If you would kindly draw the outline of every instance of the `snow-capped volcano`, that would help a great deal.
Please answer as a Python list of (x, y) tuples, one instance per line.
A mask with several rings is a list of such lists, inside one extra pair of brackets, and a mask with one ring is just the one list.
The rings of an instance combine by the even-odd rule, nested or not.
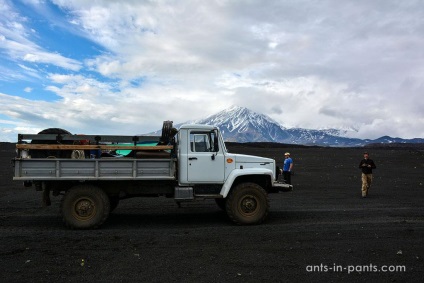
[(262, 114), (259, 114), (243, 107), (234, 106), (204, 119), (193, 121), (194, 123), (201, 124), (215, 125), (220, 129), (226, 141), (243, 142), (270, 141), (275, 142), (286, 139), (290, 137), (284, 130), (286, 129), (270, 118)]

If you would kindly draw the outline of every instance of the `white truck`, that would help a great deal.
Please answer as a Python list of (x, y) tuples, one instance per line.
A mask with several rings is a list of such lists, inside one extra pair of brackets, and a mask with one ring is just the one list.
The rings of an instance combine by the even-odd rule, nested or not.
[[(90, 229), (99, 227), (108, 217), (110, 212), (116, 208), (120, 200), (131, 197), (156, 196), (164, 196), (174, 198), (177, 203), (199, 199), (214, 199), (220, 208), (224, 209), (231, 220), (237, 224), (245, 225), (262, 223), (267, 217), (269, 206), (268, 194), (293, 190), (292, 186), (278, 180), (278, 170), (275, 160), (269, 158), (229, 153), (218, 128), (207, 125), (183, 125), (178, 130), (172, 127), (172, 121), (164, 121), (161, 137), (143, 136), (123, 136), (73, 135), (61, 129), (48, 129), (37, 134), (18, 134), (17, 155), (13, 160), (14, 172), (14, 180), (23, 181), (25, 186), (35, 186), (36, 190), (43, 191), (43, 205), (50, 205), (50, 195), (56, 196), (63, 194), (60, 211), (65, 224), (72, 229)], [(116, 154), (117, 150), (129, 150), (130, 154), (122, 155)], [(154, 146), (144, 146), (142, 143), (156, 141)]]

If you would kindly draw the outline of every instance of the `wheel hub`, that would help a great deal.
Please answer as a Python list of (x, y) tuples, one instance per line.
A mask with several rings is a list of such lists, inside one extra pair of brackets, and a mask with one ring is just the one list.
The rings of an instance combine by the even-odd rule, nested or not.
[(74, 215), (78, 218), (82, 220), (90, 219), (95, 213), (96, 208), (95, 207), (94, 203), (91, 200), (87, 199), (81, 199), (77, 201), (74, 206)]
[(252, 196), (247, 196), (242, 200), (241, 205), (241, 210), (245, 213), (250, 213), (254, 212), (257, 208), (258, 203), (257, 202), (256, 198)]

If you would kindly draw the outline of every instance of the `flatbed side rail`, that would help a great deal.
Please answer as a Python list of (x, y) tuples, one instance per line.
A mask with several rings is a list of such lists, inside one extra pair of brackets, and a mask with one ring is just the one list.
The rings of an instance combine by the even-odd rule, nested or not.
[(78, 180), (82, 181), (89, 180), (175, 180), (176, 160), (172, 158), (168, 159), (142, 159), (122, 158), (100, 159), (58, 159), (54, 158), (38, 159), (28, 159), (14, 158), (15, 169), (14, 180), (29, 181), (41, 180), (44, 181), (67, 180)]

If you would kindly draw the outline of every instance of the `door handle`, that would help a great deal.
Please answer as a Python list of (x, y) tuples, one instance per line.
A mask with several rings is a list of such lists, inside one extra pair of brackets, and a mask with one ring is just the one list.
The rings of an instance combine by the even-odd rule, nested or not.
[(197, 160), (197, 157), (190, 157), (189, 160)]

